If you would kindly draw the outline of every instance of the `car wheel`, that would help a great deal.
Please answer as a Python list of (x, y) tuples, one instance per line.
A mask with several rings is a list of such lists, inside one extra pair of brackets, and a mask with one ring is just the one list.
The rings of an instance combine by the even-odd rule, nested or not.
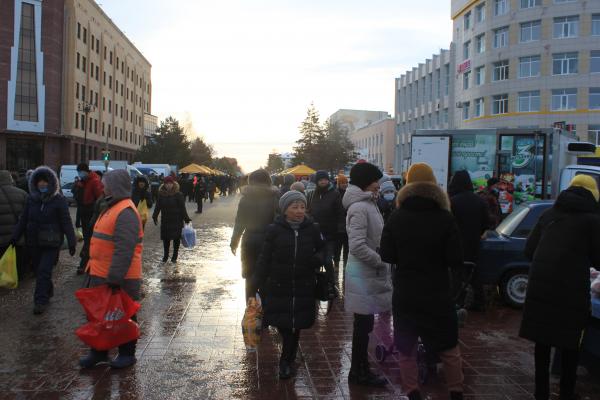
[(504, 277), (501, 283), (500, 288), (504, 302), (510, 306), (516, 308), (522, 308), (524, 304), (528, 282), (528, 272), (525, 270), (514, 270), (508, 272)]

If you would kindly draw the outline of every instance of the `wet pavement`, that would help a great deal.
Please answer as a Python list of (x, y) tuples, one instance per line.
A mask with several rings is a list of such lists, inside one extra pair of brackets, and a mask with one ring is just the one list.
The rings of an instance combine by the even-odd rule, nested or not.
[[(296, 379), (280, 383), (277, 377), (279, 349), (279, 340), (275, 330), (265, 329), (258, 353), (246, 353), (240, 327), (244, 309), (244, 292), (239, 259), (229, 252), (229, 242), (238, 197), (227, 197), (206, 206), (204, 215), (194, 215), (191, 203), (189, 209), (198, 233), (198, 246), (192, 250), (182, 250), (178, 264), (159, 264), (162, 252), (158, 229), (151, 223), (147, 224), (144, 251), (144, 278), (142, 307), (139, 316), (142, 334), (137, 351), (138, 364), (127, 370), (113, 371), (105, 365), (89, 371), (80, 371), (76, 360), (87, 352), (73, 331), (85, 322), (84, 314), (72, 293), (82, 285), (82, 278), (75, 275), (77, 260), (64, 252), (54, 274), (55, 295), (47, 312), (41, 316), (32, 315), (33, 280), (24, 281), (16, 291), (0, 290), (0, 399), (353, 399), (400, 399), (402, 389), (396, 355), (391, 355), (380, 365), (373, 358), (372, 365), (380, 367), (391, 383), (386, 389), (363, 389), (347, 385), (352, 333), (352, 316), (344, 313), (342, 301), (337, 302), (326, 317), (324, 304), (314, 328), (302, 332)], [(494, 305), (488, 313), (472, 314), (460, 335), (465, 364), (466, 398), (487, 400), (506, 399), (532, 399), (533, 383), (532, 345), (516, 337), (521, 312)], [(376, 329), (371, 340), (371, 354), (377, 343), (391, 343), (391, 321), (388, 315), (376, 318)], [(582, 368), (578, 386), (585, 399), (600, 399), (600, 379), (589, 376)], [(430, 399), (446, 399), (442, 373), (429, 379), (424, 388)]]

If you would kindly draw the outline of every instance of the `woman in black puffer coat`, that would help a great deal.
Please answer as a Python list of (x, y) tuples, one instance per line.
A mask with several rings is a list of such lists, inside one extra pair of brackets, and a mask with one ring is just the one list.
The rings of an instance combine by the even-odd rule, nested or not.
[(549, 371), (551, 347), (555, 347), (561, 350), (561, 362), (560, 399), (576, 399), (574, 394), (581, 341), (584, 331), (589, 324), (591, 304), (590, 291), (590, 267), (600, 265), (600, 217), (598, 201), (600, 197), (595, 179), (585, 175), (578, 175), (572, 181), (570, 187), (559, 195), (553, 207), (542, 215), (527, 241), (525, 254), (532, 261), (523, 313), (523, 319), (520, 330), (520, 336), (535, 342), (535, 353), (536, 399), (548, 399), (550, 394), (549, 385)]
[[(324, 262), (324, 250), (325, 244), (318, 226), (305, 216), (306, 198), (301, 192), (289, 191), (284, 194), (280, 200), (279, 204), (284, 213), (268, 228), (263, 248), (251, 281), (251, 292), (260, 291), (264, 309), (264, 324), (277, 327), (282, 339), (283, 346), (280, 362), (280, 378), (285, 379), (291, 377), (291, 368), (296, 356), (301, 329), (308, 329), (314, 324), (316, 312), (315, 297), (316, 271)], [(329, 277), (333, 283), (333, 270), (328, 268)]]
[(141, 176), (135, 178), (133, 185), (132, 194), (131, 198), (136, 207), (137, 207), (142, 200), (146, 200), (147, 209), (151, 209), (153, 204), (152, 197), (150, 190), (150, 185), (148, 180), (145, 176)]
[(179, 190), (179, 186), (171, 176), (164, 178), (164, 182), (159, 189), (159, 193), (152, 217), (156, 226), (158, 223), (158, 216), (161, 215), (161, 237), (164, 247), (163, 263), (168, 261), (170, 246), (170, 242), (173, 241), (173, 254), (171, 259), (172, 263), (177, 263), (178, 253), (184, 222), (187, 223), (191, 221), (187, 213), (184, 196)]

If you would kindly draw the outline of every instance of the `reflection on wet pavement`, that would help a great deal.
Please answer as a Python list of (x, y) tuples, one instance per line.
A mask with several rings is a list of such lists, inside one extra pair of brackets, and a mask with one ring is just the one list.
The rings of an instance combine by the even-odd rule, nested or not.
[[(314, 327), (302, 333), (296, 379), (280, 383), (277, 377), (279, 340), (274, 329), (266, 329), (257, 353), (246, 353), (240, 327), (244, 309), (244, 291), (239, 258), (231, 254), (229, 247), (233, 218), (238, 198), (220, 199), (194, 220), (198, 236), (198, 246), (191, 250), (182, 250), (178, 264), (161, 264), (162, 247), (158, 238), (158, 228), (148, 225), (144, 242), (144, 296), (139, 316), (142, 332), (137, 351), (138, 363), (132, 369), (112, 372), (106, 365), (87, 372), (78, 370), (77, 359), (87, 351), (74, 335), (74, 330), (84, 322), (84, 316), (72, 293), (81, 285), (81, 278), (74, 275), (76, 261), (63, 253), (55, 272), (56, 295), (47, 313), (40, 317), (31, 316), (32, 280), (26, 282), (15, 292), (0, 292), (2, 347), (0, 353), (0, 399), (258, 399), (336, 398), (343, 399), (400, 399), (401, 389), (397, 359), (393, 354), (381, 365), (372, 359), (372, 366), (381, 368), (392, 384), (386, 389), (368, 390), (351, 387), (347, 383), (352, 333), (352, 316), (344, 313), (341, 301), (335, 304), (330, 314), (325, 316), (325, 304)], [(466, 389), (467, 399), (531, 399), (533, 388), (533, 364), (530, 345), (516, 337), (520, 312), (498, 307), (487, 314), (474, 314), (460, 334), (465, 359)], [(377, 343), (391, 343), (391, 317), (383, 315), (377, 318), (371, 351)], [(445, 399), (442, 373), (428, 381), (425, 390), (432, 399)], [(586, 376), (580, 378), (580, 388), (593, 400), (592, 393), (600, 393), (600, 384)]]

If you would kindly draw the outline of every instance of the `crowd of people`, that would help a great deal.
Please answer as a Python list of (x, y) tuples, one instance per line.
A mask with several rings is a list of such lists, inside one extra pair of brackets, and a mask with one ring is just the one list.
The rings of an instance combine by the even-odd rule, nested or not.
[[(394, 346), (399, 352), (399, 365), (404, 390), (410, 400), (421, 399), (418, 376), (417, 348), (420, 343), (443, 363), (450, 399), (462, 399), (464, 378), (459, 343), (459, 323), (451, 271), (459, 270), (466, 261), (477, 265), (480, 239), (486, 230), (495, 227), (502, 219), (495, 188), (498, 182), (492, 177), (483, 193), (476, 194), (468, 172), (456, 171), (446, 193), (439, 185), (430, 166), (416, 163), (410, 168), (401, 187), (371, 163), (354, 164), (348, 177), (319, 171), (308, 180), (286, 175), (278, 187), (264, 169), (250, 173), (239, 203), (230, 246), (235, 255), (240, 247), (246, 299), (260, 295), (264, 309), (264, 324), (276, 327), (282, 339), (279, 379), (293, 377), (301, 331), (312, 327), (316, 318), (316, 302), (323, 291), (317, 273), (324, 268), (326, 299), (333, 300), (337, 294), (337, 274), (343, 270), (345, 310), (353, 315), (352, 353), (348, 381), (352, 384), (376, 387), (387, 385), (387, 380), (371, 368), (368, 355), (369, 337), (374, 328), (375, 314), (393, 313)], [(202, 202), (212, 201), (218, 188), (222, 197), (237, 192), (238, 179), (195, 176), (164, 176), (155, 196), (147, 178), (131, 179), (126, 170), (114, 170), (103, 174), (91, 171), (86, 163), (77, 166), (78, 179), (73, 189), (78, 206), (74, 225), (65, 198), (61, 195), (58, 177), (50, 168), (41, 166), (27, 175), (27, 191), (20, 189), (7, 171), (0, 171), (0, 248), (16, 247), (19, 273), (25, 275), (29, 267), (36, 273), (33, 314), (44, 314), (54, 293), (51, 274), (62, 248), (75, 256), (78, 227), (83, 239), (78, 273), (85, 274), (86, 287), (107, 285), (114, 290), (121, 289), (136, 301), (140, 296), (144, 226), (150, 215), (159, 228), (164, 247), (163, 262), (177, 262), (182, 228), (191, 219), (186, 210), (186, 200), (197, 203), (197, 213), (202, 213)], [(549, 399), (550, 348), (555, 347), (562, 353), (561, 399), (574, 399), (576, 376), (581, 340), (590, 315), (590, 267), (600, 265), (600, 196), (595, 179), (580, 174), (540, 219), (528, 240), (525, 253), (532, 263), (520, 335), (535, 343), (536, 399)], [(135, 364), (135, 340), (119, 347), (119, 355), (109, 363), (116, 369)], [(92, 350), (79, 361), (84, 369), (108, 361), (107, 351)], [(486, 300), (476, 267), (472, 283), (475, 292), (474, 311), (484, 311)], [(566, 264), (569, 269), (569, 279), (564, 280)]]

